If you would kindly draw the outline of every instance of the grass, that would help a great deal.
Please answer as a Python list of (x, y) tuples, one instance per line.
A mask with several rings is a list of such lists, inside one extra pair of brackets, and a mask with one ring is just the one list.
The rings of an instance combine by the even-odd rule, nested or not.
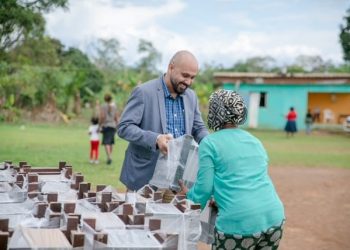
[[(11, 160), (16, 164), (20, 161), (26, 161), (34, 167), (47, 166), (57, 166), (59, 161), (65, 161), (73, 166), (73, 171), (83, 173), (86, 181), (90, 182), (94, 185), (99, 184), (106, 184), (114, 186), (118, 188), (124, 188), (119, 180), (119, 176), (125, 151), (128, 142), (116, 137), (116, 143), (114, 148), (112, 165), (106, 165), (106, 155), (103, 148), (100, 146), (100, 164), (92, 166), (89, 162), (89, 138), (87, 132), (87, 126), (77, 124), (71, 125), (47, 125), (30, 124), (24, 125), (0, 124), (0, 162), (7, 160)], [(251, 132), (260, 139), (265, 146), (269, 155), (271, 166), (314, 167), (331, 167), (350, 168), (350, 136), (346, 134), (331, 134), (316, 132), (309, 137), (300, 131), (294, 138), (287, 138), (283, 132), (279, 131), (266, 131), (252, 130)]]
[(311, 135), (305, 135), (303, 132), (299, 132), (294, 138), (287, 138), (283, 132), (275, 131), (250, 131), (254, 134), (263, 142), (268, 152), (270, 159), (270, 164), (273, 166), (293, 166), (297, 167), (301, 166), (306, 167), (333, 167), (350, 168), (350, 135), (343, 133), (334, 134), (316, 131)]

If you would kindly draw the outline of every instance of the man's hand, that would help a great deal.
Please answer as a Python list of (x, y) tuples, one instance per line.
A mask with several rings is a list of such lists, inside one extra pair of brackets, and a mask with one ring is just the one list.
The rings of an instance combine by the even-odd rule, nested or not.
[(174, 138), (173, 137), (171, 134), (162, 134), (157, 137), (157, 141), (156, 142), (158, 147), (162, 154), (166, 155), (168, 152), (168, 141)]

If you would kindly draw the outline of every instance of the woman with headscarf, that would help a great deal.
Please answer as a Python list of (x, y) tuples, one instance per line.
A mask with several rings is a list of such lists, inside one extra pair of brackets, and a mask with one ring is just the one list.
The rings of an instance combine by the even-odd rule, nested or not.
[(211, 95), (209, 102), (208, 127), (216, 132), (205, 137), (201, 142), (199, 148), (199, 169), (196, 184), (189, 190), (181, 183), (182, 193), (195, 203), (201, 203), (202, 210), (213, 195), (218, 210), (218, 214), (215, 226), (215, 240), (212, 247), (216, 249), (277, 249), (282, 236), (284, 222), (285, 218), (283, 205), (268, 174), (268, 156), (261, 142), (255, 136), (237, 127), (245, 122), (247, 115), (247, 109), (241, 96), (234, 91), (224, 90), (218, 90)]

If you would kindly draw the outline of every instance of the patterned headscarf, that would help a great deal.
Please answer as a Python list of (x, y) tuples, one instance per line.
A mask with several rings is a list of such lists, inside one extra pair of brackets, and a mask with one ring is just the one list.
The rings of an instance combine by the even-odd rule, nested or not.
[(209, 128), (215, 131), (221, 129), (225, 123), (230, 123), (236, 125), (241, 125), (246, 121), (247, 115), (247, 108), (242, 97), (234, 91), (220, 89), (211, 94), (209, 101), (208, 124)]

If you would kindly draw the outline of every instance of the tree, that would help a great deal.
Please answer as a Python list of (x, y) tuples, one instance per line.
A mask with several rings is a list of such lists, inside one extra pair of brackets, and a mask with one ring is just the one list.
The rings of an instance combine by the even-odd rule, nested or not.
[(7, 59), (4, 63), (4, 69), (0, 74), (0, 87), (4, 93), (5, 98), (14, 94), (14, 105), (21, 108), (25, 107), (30, 108), (44, 104), (49, 100), (51, 100), (52, 107), (56, 105), (55, 100), (53, 97), (60, 89), (60, 81), (54, 80), (59, 78), (59, 71), (60, 59), (58, 53), (62, 48), (63, 46), (59, 41), (46, 37), (42, 37), (38, 38), (27, 38), (21, 43), (5, 54)]
[[(60, 41), (44, 36), (45, 37), (26, 38), (21, 44), (17, 44), (14, 48), (6, 53), (7, 60), (0, 63), (0, 94), (7, 103), (12, 103), (15, 108), (28, 109), (47, 107), (54, 112), (57, 108), (67, 113), (70, 101), (74, 100), (73, 112), (79, 115), (82, 101), (86, 101), (92, 99), (93, 95), (101, 90), (104, 83), (103, 77), (95, 65), (91, 63), (88, 57), (78, 49), (72, 48), (65, 50)], [(9, 102), (6, 100), (14, 100)]]
[(117, 39), (111, 38), (113, 39), (99, 39), (97, 43), (98, 44), (94, 46), (96, 50), (96, 56), (94, 59), (94, 61), (98, 68), (105, 71), (114, 71), (123, 69), (125, 65), (122, 57), (120, 54), (121, 47), (119, 42)]
[(94, 64), (92, 64), (87, 56), (77, 48), (69, 48), (68, 51), (64, 51), (62, 54), (62, 66), (65, 72), (67, 72), (70, 76), (70, 80), (66, 82), (64, 88), (65, 92), (65, 96), (64, 109), (67, 112), (69, 100), (73, 98), (74, 102), (73, 109), (74, 114), (80, 114), (81, 102), (82, 100), (87, 101), (91, 99), (95, 93), (101, 92), (104, 82), (103, 75), (99, 71)]
[(66, 8), (68, 0), (5, 0), (0, 2), (0, 57), (4, 52), (5, 50), (11, 48), (18, 42), (23, 40), (27, 36), (31, 34), (42, 35), (44, 31), (45, 21), (41, 13), (46, 13), (58, 7)]
[(298, 71), (302, 73), (306, 72), (319, 73), (328, 72), (332, 70), (335, 66), (333, 64), (331, 60), (324, 61), (322, 57), (317, 55), (300, 55), (295, 59), (295, 63), (289, 67), (295, 70), (294, 71), (290, 70), (288, 72), (294, 73), (298, 73)]
[(141, 73), (141, 80), (145, 80), (148, 78), (150, 78), (159, 73), (157, 69), (157, 65), (161, 60), (161, 53), (156, 50), (151, 42), (143, 39), (140, 39), (138, 47), (138, 52), (143, 55), (140, 60), (139, 65), (138, 63), (137, 69), (139, 69)]
[(275, 64), (275, 61), (271, 56), (259, 57), (260, 56), (256, 57), (249, 58), (244, 61), (239, 61), (233, 65), (233, 67), (229, 70), (233, 71), (240, 72), (269, 72), (271, 71), (274, 64)]
[(340, 26), (340, 35), (339, 33), (340, 42), (342, 46), (344, 56), (344, 60), (350, 62), (350, 9), (347, 10), (347, 15), (344, 17), (346, 24)]

